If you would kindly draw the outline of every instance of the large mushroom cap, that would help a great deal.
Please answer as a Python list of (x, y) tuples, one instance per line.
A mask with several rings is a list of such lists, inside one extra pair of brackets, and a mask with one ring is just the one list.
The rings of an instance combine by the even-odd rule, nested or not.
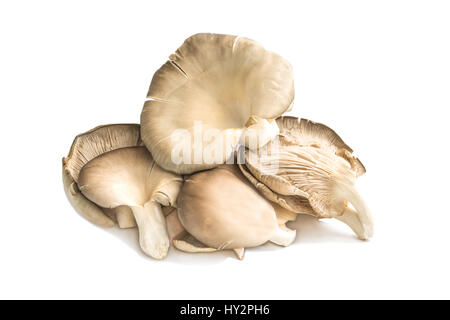
[[(245, 166), (241, 166), (241, 169), (251, 182), (257, 186), (267, 198), (278, 203), (291, 211), (293, 206), (322, 218), (340, 217), (346, 215), (358, 216), (362, 226), (351, 226), (360, 237), (366, 239), (372, 235), (372, 222), (370, 213), (354, 187), (355, 179), (366, 171), (360, 161), (352, 155), (352, 151), (333, 130), (324, 125), (304, 119), (299, 119), (292, 117), (280, 117), (277, 121), (280, 131), (279, 137), (257, 151), (245, 150)], [(304, 204), (304, 199), (307, 199), (312, 210), (308, 212), (308, 206), (299, 207)], [(355, 213), (348, 205), (348, 201), (359, 211)], [(294, 203), (296, 198), (299, 203)]]
[[(77, 185), (79, 175), (80, 171), (86, 163), (100, 155), (110, 151), (126, 147), (142, 145), (140, 137), (140, 124), (112, 124), (108, 125), (99, 126), (75, 137), (67, 157), (63, 158), (63, 177), (64, 187), (69, 200), (74, 207), (79, 213), (90, 221), (98, 225), (106, 227), (110, 227), (114, 225), (114, 221), (109, 218), (110, 211), (100, 207), (90, 201), (81, 194)], [(129, 214), (121, 208), (123, 214), (121, 215), (122, 219)], [(127, 221), (126, 226), (131, 226), (132, 222)], [(119, 226), (125, 226), (125, 224), (121, 224), (119, 219)], [(114, 212), (112, 218), (116, 218)]]
[[(291, 106), (294, 97), (293, 74), (290, 64), (280, 56), (265, 49), (254, 41), (236, 36), (213, 34), (197, 34), (187, 39), (184, 43), (154, 75), (141, 116), (142, 139), (159, 165), (168, 170), (179, 173), (186, 174), (214, 167), (226, 161), (232, 154), (233, 150), (228, 146), (237, 144), (245, 134), (258, 137), (258, 145), (264, 145), (279, 132), (272, 120), (284, 113)], [(181, 162), (173, 159), (173, 152), (177, 151), (178, 146), (189, 143), (189, 159)], [(193, 141), (197, 130), (203, 130), (203, 141)], [(207, 130), (217, 130), (216, 140), (208, 136)], [(205, 152), (214, 148), (217, 152), (209, 158)], [(177, 137), (176, 132), (183, 135), (181, 140)], [(189, 141), (183, 140), (187, 134)]]
[(295, 232), (286, 228), (280, 228), (275, 211), (271, 203), (261, 196), (258, 192), (242, 175), (236, 165), (223, 165), (214, 169), (194, 174), (186, 178), (178, 198), (178, 215), (183, 226), (191, 235), (207, 246), (218, 249), (236, 249), (257, 246), (269, 241), (284, 245), (288, 245), (294, 240)]
[(152, 257), (160, 259), (166, 256), (169, 244), (165, 220), (161, 206), (171, 206), (175, 204), (182, 181), (181, 177), (160, 168), (153, 160), (151, 155), (145, 147), (130, 147), (115, 150), (96, 157), (85, 165), (80, 172), (78, 185), (81, 191), (88, 199), (103, 207), (112, 208), (127, 206), (132, 210), (139, 228), (140, 242), (143, 251)]

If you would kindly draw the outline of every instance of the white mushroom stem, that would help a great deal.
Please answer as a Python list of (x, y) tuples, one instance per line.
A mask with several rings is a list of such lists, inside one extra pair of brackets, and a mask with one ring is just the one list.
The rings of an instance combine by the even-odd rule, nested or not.
[(353, 186), (350, 186), (344, 183), (339, 185), (338, 191), (340, 196), (347, 200), (352, 204), (356, 211), (355, 211), (348, 207), (345, 209), (343, 215), (336, 218), (341, 221), (347, 224), (357, 234), (360, 239), (366, 240), (373, 236), (373, 220), (370, 211), (362, 198)]
[(166, 256), (169, 248), (169, 239), (166, 227), (166, 222), (161, 205), (174, 203), (181, 184), (181, 178), (158, 167), (148, 151), (143, 147), (131, 147), (118, 149), (104, 154), (88, 162), (80, 171), (78, 184), (84, 196), (100, 206), (106, 208), (117, 208), (125, 205), (130, 208), (138, 226), (141, 247), (146, 254), (159, 260)]
[(350, 207), (346, 207), (342, 215), (341, 216), (337, 216), (336, 219), (344, 223), (349, 226), (358, 237), (359, 239), (364, 240), (368, 240), (367, 235), (363, 225), (362, 224), (357, 212), (351, 208)]
[(279, 128), (275, 120), (269, 120), (254, 116), (252, 116), (248, 121), (244, 130), (240, 138), (240, 144), (244, 145), (251, 150), (256, 150), (264, 146), (271, 141), (277, 137), (279, 133)]
[(139, 229), (139, 237), (140, 245), (143, 251), (150, 256), (156, 259), (162, 259), (166, 257), (170, 244), (169, 237), (167, 232), (165, 219), (161, 207), (158, 203), (152, 201), (142, 206), (135, 206), (131, 207)]

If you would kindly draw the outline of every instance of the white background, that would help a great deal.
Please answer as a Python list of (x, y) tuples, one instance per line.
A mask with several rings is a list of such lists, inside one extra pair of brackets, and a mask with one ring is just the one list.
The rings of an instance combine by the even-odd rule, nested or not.
[[(1, 122), (0, 298), (254, 298), (450, 298), (450, 232), (448, 152), (450, 94), (450, 5), (448, 1), (194, 1), (141, 1), (2, 1), (0, 5), (0, 100)], [(75, 135), (101, 124), (137, 122), (153, 74), (188, 36), (200, 32), (228, 33), (249, 37), (287, 58), (294, 66), (296, 93), (294, 115), (330, 125), (354, 149), (367, 168), (367, 174), (360, 178), (358, 187), (372, 210), (376, 222), (375, 237), (369, 242), (358, 241), (347, 227), (336, 221), (319, 221), (302, 216), (290, 226), (297, 228), (298, 238), (292, 246), (285, 249), (270, 245), (248, 250), (243, 261), (238, 260), (229, 252), (210, 254), (185, 254), (172, 250), (165, 261), (155, 261), (142, 255), (138, 248), (136, 231), (106, 230), (93, 226), (76, 213), (65, 197), (61, 179), (61, 158), (66, 155)]]

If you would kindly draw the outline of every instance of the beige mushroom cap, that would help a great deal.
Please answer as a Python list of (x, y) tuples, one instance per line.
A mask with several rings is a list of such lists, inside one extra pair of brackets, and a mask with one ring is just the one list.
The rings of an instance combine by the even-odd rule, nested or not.
[[(306, 198), (313, 211), (308, 212), (308, 205), (301, 208), (306, 213), (313, 214), (321, 218), (339, 218), (346, 214), (341, 220), (351, 224), (352, 229), (363, 239), (369, 238), (373, 232), (373, 224), (370, 212), (354, 187), (355, 179), (366, 171), (360, 160), (353, 156), (352, 151), (334, 131), (324, 125), (307, 120), (290, 117), (280, 117), (277, 121), (280, 131), (279, 137), (257, 151), (245, 150), (245, 166), (240, 166), (243, 172), (253, 184), (257, 185), (264, 195), (269, 199), (278, 203), (291, 211), (296, 198), (303, 203)], [(355, 215), (359, 219), (360, 225), (355, 225)], [(354, 206), (357, 212), (348, 206), (349, 202)], [(353, 219), (346, 219), (349, 214)]]
[[(93, 223), (105, 227), (112, 227), (116, 223), (111, 219), (116, 219), (116, 212), (111, 212), (100, 207), (93, 203), (81, 194), (77, 185), (79, 173), (85, 164), (98, 156), (107, 152), (121, 148), (142, 145), (140, 137), (140, 124), (112, 124), (97, 127), (75, 137), (67, 157), (63, 158), (63, 175), (64, 189), (69, 200), (74, 207), (80, 214)], [(127, 211), (118, 216), (120, 227), (131, 226), (133, 221), (126, 221)], [(121, 223), (121, 219), (125, 219), (126, 222)]]
[(202, 243), (212, 248), (221, 249), (238, 249), (257, 246), (269, 241), (282, 245), (289, 245), (295, 239), (295, 231), (284, 228), (280, 228), (275, 211), (271, 203), (261, 196), (258, 192), (242, 175), (236, 165), (223, 165), (214, 169), (194, 174), (186, 178), (178, 199), (178, 213), (181, 223), (188, 232)]
[[(184, 228), (179, 220), (175, 210), (175, 215), (171, 212), (166, 218), (167, 226), (170, 238), (174, 245), (174, 247), (181, 251), (192, 253), (205, 253), (216, 252), (222, 249), (219, 249), (206, 246), (187, 232)], [(293, 240), (296, 234), (296, 231), (288, 229), (286, 225), (287, 222), (296, 220), (297, 214), (280, 206), (272, 202), (271, 203), (275, 212), (279, 228), (285, 230), (285, 237), (280, 238), (281, 242), (277, 244), (284, 245), (289, 245)], [(234, 248), (230, 249), (234, 252), (238, 259), (243, 260), (245, 253), (245, 248)]]
[[(262, 146), (279, 133), (273, 120), (289, 109), (294, 99), (293, 73), (291, 65), (280, 56), (267, 50), (252, 40), (235, 36), (214, 34), (197, 34), (187, 39), (184, 43), (154, 75), (141, 116), (141, 127), (142, 139), (159, 165), (165, 169), (176, 173), (187, 174), (211, 168), (223, 163), (231, 156), (234, 150), (230, 146), (246, 141), (245, 136), (257, 138), (258, 146)], [(195, 136), (195, 123), (201, 124), (203, 132), (214, 129), (219, 131), (218, 138), (212, 141), (205, 138), (201, 145), (190, 141), (191, 162), (174, 163), (172, 154), (179, 142), (173, 134), (181, 129), (192, 138)], [(202, 158), (206, 150), (219, 141), (225, 141), (220, 145), (221, 155), (214, 159), (214, 163), (210, 163), (210, 159)], [(193, 159), (195, 154), (200, 155), (200, 159)]]
[(160, 168), (153, 160), (151, 155), (145, 147), (130, 147), (115, 150), (104, 154), (95, 158), (86, 164), (80, 171), (78, 183), (80, 190), (88, 199), (105, 208), (116, 208), (120, 206), (126, 206), (131, 208), (139, 228), (140, 242), (142, 248), (145, 253), (159, 260), (167, 255), (169, 244), (165, 220), (161, 206), (171, 206), (175, 204), (182, 181), (181, 177)]

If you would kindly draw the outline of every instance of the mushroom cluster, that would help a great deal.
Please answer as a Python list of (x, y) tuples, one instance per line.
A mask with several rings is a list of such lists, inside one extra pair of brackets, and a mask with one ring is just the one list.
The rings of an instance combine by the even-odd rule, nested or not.
[(373, 235), (373, 224), (370, 212), (354, 186), (356, 178), (365, 173), (365, 168), (349, 146), (330, 128), (322, 124), (282, 115), (292, 108), (294, 96), (293, 74), (291, 65), (280, 56), (267, 50), (252, 40), (229, 35), (209, 34), (197, 34), (187, 39), (154, 75), (142, 112), (140, 124), (119, 124), (100, 126), (76, 137), (67, 157), (63, 158), (63, 178), (65, 191), (70, 202), (79, 213), (93, 223), (103, 227), (138, 228), (140, 245), (144, 253), (156, 259), (163, 259), (171, 246), (186, 252), (212, 252), (222, 250), (233, 250), (239, 259), (243, 258), (245, 249), (271, 242), (281, 246), (289, 246), (295, 239), (297, 233), (285, 224), (296, 219), (297, 214), (308, 214), (320, 218), (335, 218), (347, 224), (361, 240), (367, 240)]

